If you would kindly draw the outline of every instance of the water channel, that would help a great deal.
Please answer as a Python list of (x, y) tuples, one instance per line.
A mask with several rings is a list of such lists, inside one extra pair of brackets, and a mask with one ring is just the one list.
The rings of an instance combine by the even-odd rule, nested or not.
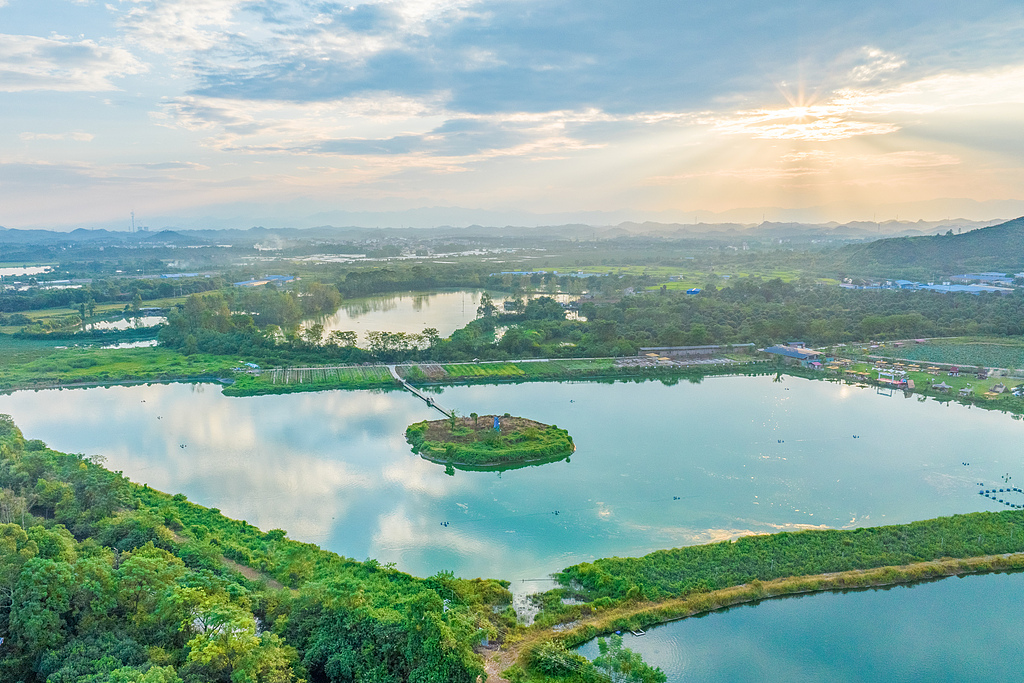
[[(738, 607), (649, 629), (641, 638), (625, 633), (623, 645), (641, 654), (646, 662), (665, 671), (669, 682), (706, 683), (757, 681), (764, 683), (816, 683), (829, 680), (853, 683), (909, 682), (914, 681), (975, 683), (1019, 680), (1024, 662), (1019, 630), (1014, 625), (1024, 609), (1024, 574), (989, 574), (892, 588), (786, 597)], [(599, 654), (596, 640), (578, 650), (591, 660)]]

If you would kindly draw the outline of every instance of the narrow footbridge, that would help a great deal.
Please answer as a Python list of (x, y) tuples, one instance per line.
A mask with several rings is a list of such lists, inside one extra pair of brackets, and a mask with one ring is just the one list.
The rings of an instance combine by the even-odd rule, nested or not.
[(432, 407), (448, 417), (452, 416), (452, 411), (448, 410), (443, 407), (432, 397), (427, 395), (411, 385), (399, 375), (395, 365), (388, 365), (387, 367), (394, 378), (407, 390), (426, 402), (428, 406)]

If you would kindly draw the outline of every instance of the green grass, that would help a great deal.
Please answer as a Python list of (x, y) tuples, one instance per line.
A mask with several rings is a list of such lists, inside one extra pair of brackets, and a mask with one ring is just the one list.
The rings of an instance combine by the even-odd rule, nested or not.
[(0, 392), (15, 389), (86, 383), (113, 383), (125, 381), (186, 379), (195, 377), (228, 376), (234, 363), (231, 359), (203, 354), (188, 356), (160, 347), (128, 349), (69, 348), (59, 350), (50, 342), (14, 339), (6, 335), (0, 335)]

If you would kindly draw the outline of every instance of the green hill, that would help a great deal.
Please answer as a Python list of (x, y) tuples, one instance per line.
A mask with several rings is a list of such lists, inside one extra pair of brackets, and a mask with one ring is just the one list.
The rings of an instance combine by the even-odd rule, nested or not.
[(864, 272), (890, 277), (905, 276), (927, 277), (981, 271), (1019, 272), (1024, 270), (1024, 216), (1001, 224), (960, 234), (949, 232), (944, 235), (882, 239), (865, 244), (849, 245), (838, 250), (841, 267), (853, 272)]

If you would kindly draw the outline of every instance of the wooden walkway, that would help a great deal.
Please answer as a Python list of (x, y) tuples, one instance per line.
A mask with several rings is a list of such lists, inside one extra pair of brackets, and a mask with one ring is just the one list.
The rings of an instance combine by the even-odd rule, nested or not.
[(401, 377), (398, 373), (395, 365), (387, 365), (388, 368), (394, 378), (407, 390), (426, 402), (428, 406), (436, 409), (447, 417), (451, 416), (452, 412), (446, 409), (436, 402), (434, 398), (427, 395), (414, 387)]

